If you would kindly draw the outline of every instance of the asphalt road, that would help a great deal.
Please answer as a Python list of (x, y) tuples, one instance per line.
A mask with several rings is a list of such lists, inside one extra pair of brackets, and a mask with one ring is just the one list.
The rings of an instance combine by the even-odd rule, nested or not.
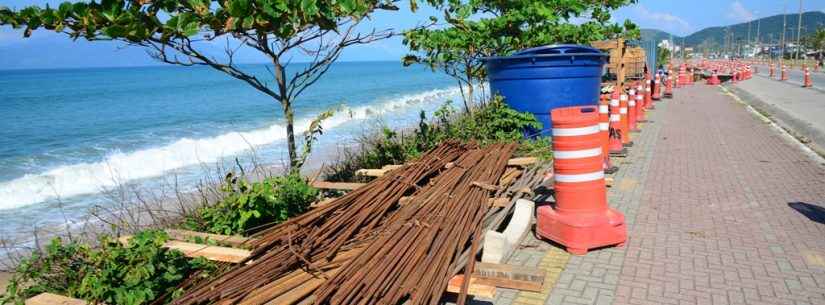
[[(821, 90), (825, 90), (825, 74), (823, 69), (820, 69), (820, 72), (814, 72), (811, 67), (811, 76), (813, 87)], [(788, 70), (788, 80), (787, 82), (801, 86), (802, 86), (804, 78), (804, 73), (798, 68)], [(769, 76), (769, 67), (765, 65), (758, 65), (759, 75), (767, 77)], [(776, 70), (774, 78), (778, 80), (781, 71)]]
[(797, 75), (797, 79), (794, 79), (794, 74), (789, 75), (789, 81), (781, 82), (767, 77), (768, 73), (760, 68), (759, 75), (747, 80), (728, 86), (754, 107), (767, 113), (781, 125), (799, 137), (804, 137), (818, 153), (825, 155), (825, 90), (822, 90), (825, 77), (822, 73), (817, 73), (817, 78), (814, 78), (814, 85), (821, 87), (814, 89), (801, 87), (802, 74)]

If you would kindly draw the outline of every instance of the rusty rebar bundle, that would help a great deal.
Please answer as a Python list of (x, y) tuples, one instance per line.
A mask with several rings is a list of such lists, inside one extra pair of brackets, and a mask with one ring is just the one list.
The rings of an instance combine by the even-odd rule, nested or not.
[(246, 261), (215, 278), (201, 283), (190, 289), (181, 297), (175, 300), (172, 304), (206, 304), (210, 303), (229, 304), (265, 304), (280, 297), (287, 297), (291, 300), (301, 299), (312, 292), (311, 286), (317, 285), (334, 276), (337, 269), (360, 251), (361, 245), (375, 237), (380, 227), (386, 224), (387, 217), (396, 210), (400, 198), (415, 192), (430, 178), (443, 170), (448, 163), (456, 160), (475, 145), (447, 142), (432, 150), (419, 159), (404, 166), (328, 204), (259, 233), (252, 246), (253, 252)]
[[(391, 224), (356, 257), (344, 266), (315, 293), (315, 304), (397, 304), (405, 299), (409, 305), (438, 303), (459, 257), (473, 240), (474, 235), (478, 238), (482, 223), (489, 207), (488, 198), (496, 189), (484, 186), (494, 186), (503, 172), (516, 145), (493, 145), (485, 149), (476, 149), (465, 154), (450, 168), (437, 177), (430, 187), (420, 192), (394, 216)], [(467, 261), (471, 268), (474, 258)]]

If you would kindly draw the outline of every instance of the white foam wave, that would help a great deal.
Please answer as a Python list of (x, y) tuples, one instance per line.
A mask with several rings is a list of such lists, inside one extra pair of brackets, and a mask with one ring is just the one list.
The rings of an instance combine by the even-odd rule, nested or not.
[[(203, 163), (207, 164), (216, 162), (224, 158), (237, 155), (253, 147), (270, 144), (284, 140), (286, 136), (283, 125), (274, 124), (266, 128), (242, 132), (236, 131), (226, 133), (218, 136), (198, 139), (184, 138), (162, 146), (129, 152), (113, 151), (101, 161), (60, 166), (41, 173), (30, 174), (5, 182), (0, 182), (0, 209), (15, 208), (47, 201), (58, 197), (65, 198), (81, 195), (98, 193), (108, 187), (134, 180), (155, 177), (172, 170)], [(373, 105), (342, 109), (322, 124), (324, 129), (328, 130), (351, 121), (364, 119), (424, 102), (442, 101), (458, 94), (458, 88), (432, 90), (416, 94), (402, 96)], [(311, 118), (296, 121), (295, 130), (306, 130), (311, 122)]]

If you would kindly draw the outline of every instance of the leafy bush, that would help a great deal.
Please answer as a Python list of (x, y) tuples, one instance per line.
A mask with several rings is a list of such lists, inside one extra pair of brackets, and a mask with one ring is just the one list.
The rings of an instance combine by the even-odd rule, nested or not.
[(158, 230), (151, 230), (138, 233), (125, 244), (109, 237), (102, 236), (99, 247), (93, 248), (88, 245), (75, 242), (65, 242), (59, 238), (54, 238), (44, 251), (37, 252), (20, 263), (5, 292), (0, 298), (1, 303), (24, 304), (25, 299), (43, 292), (48, 292), (83, 299), (90, 302), (117, 305), (137, 305), (149, 303), (159, 298), (171, 299), (178, 284), (195, 272), (201, 270), (205, 271), (204, 276), (215, 268), (214, 264), (202, 258), (188, 259), (179, 251), (166, 249), (162, 245), (169, 239), (165, 232)]
[(522, 146), (518, 153), (548, 159), (552, 157), (549, 138), (525, 139), (524, 130), (541, 129), (541, 124), (532, 114), (519, 112), (506, 105), (498, 96), (470, 113), (457, 111), (449, 101), (434, 112), (434, 118), (429, 120), (422, 111), (418, 127), (404, 135), (384, 127), (380, 133), (361, 138), (359, 150), (345, 152), (344, 158), (328, 167), (325, 173), (327, 179), (334, 181), (357, 181), (361, 178), (354, 175), (359, 168), (378, 168), (390, 164), (400, 164), (418, 156), (445, 140), (455, 139), (465, 141), (475, 141), (483, 145), (499, 142), (521, 142)]
[(201, 207), (184, 221), (183, 226), (189, 229), (219, 234), (231, 235), (248, 233), (260, 228), (264, 225), (278, 223), (305, 212), (311, 203), (317, 199), (318, 191), (310, 186), (305, 179), (296, 173), (275, 177), (268, 178), (258, 182), (251, 183), (245, 179), (230, 173), (226, 176), (222, 190), (226, 195), (220, 203)]
[(531, 113), (519, 112), (509, 107), (500, 96), (496, 96), (490, 102), (470, 113), (464, 113), (458, 114), (449, 103), (441, 107), (435, 114), (437, 120), (430, 128), (429, 132), (434, 133), (432, 137), (438, 142), (445, 139), (459, 139), (467, 141), (474, 140), (482, 144), (488, 144), (498, 142), (516, 142), (524, 140), (524, 130), (539, 129), (543, 126)]

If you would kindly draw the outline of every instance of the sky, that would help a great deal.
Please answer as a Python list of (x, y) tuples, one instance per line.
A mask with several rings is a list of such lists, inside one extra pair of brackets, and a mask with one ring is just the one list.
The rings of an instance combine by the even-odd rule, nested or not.
[[(3, 25), (0, 29), (0, 70), (9, 69), (79, 68), (90, 67), (111, 67), (160, 65), (139, 48), (127, 47), (117, 42), (87, 42), (83, 40), (72, 41), (62, 35), (42, 30), (35, 32), (31, 38), (22, 39), (22, 32)], [(741, 23), (757, 18), (781, 14), (783, 10), (783, 3), (787, 3), (787, 13), (796, 13), (799, 9), (799, 1), (759, 0), (725, 1), (713, 0), (642, 0), (635, 4), (618, 10), (613, 15), (613, 20), (619, 22), (629, 19), (641, 27), (658, 29), (682, 36), (695, 32), (707, 27)], [(344, 61), (399, 60), (407, 52), (399, 37), (367, 45), (354, 47), (346, 50), (340, 60)], [(390, 28), (401, 30), (415, 26), (431, 15), (441, 15), (432, 9), (424, 8), (415, 13), (410, 12), (406, 5), (409, 1), (403, 0), (399, 11), (377, 13), (369, 23), (370, 27), (381, 29)], [(33, 0), (0, 0), (0, 5), (18, 9), (30, 5), (55, 5), (61, 1)], [(803, 11), (819, 10), (825, 12), (825, 0), (805, 0), (803, 4)], [(240, 55), (240, 62), (260, 62), (264, 60), (251, 52)]]

